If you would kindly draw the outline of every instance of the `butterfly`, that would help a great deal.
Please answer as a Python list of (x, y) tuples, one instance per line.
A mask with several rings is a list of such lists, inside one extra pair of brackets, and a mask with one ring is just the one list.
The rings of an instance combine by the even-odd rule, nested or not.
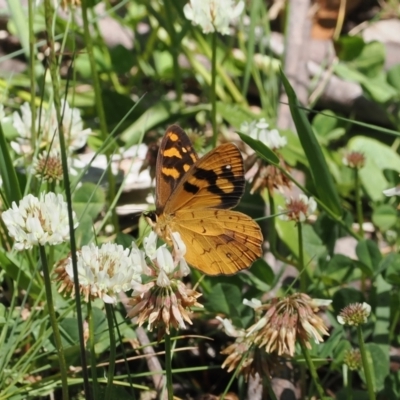
[(154, 231), (167, 243), (172, 246), (172, 232), (178, 232), (186, 247), (185, 260), (192, 266), (209, 275), (232, 274), (248, 267), (262, 255), (261, 247), (263, 239), (259, 225), (247, 215), (230, 209), (238, 204), (243, 194), (245, 185), (243, 159), (239, 149), (232, 143), (222, 144), (199, 159), (186, 133), (178, 125), (172, 125), (167, 129), (160, 145), (156, 163), (156, 210), (145, 214)]

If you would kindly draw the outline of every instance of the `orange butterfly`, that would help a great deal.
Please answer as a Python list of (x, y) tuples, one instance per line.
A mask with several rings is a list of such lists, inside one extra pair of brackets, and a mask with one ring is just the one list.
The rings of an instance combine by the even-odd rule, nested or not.
[(162, 140), (158, 154), (156, 168), (156, 211), (144, 214), (158, 236), (172, 246), (171, 232), (178, 232), (187, 248), (185, 258), (188, 263), (208, 275), (233, 274), (248, 267), (262, 255), (261, 246), (263, 241), (260, 226), (248, 216), (230, 209), (238, 204), (243, 194), (245, 183), (243, 161), (240, 151), (234, 144), (228, 143), (219, 146), (201, 158), (197, 156), (186, 133), (177, 125), (172, 125), (167, 130)]

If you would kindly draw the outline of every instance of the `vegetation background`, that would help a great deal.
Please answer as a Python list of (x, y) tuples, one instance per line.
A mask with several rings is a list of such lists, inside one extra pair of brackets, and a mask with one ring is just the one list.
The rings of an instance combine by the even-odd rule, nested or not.
[[(397, 190), (382, 192), (399, 184), (400, 70), (400, 5), (398, 0), (276, 1), (253, 0), (244, 2), (221, 1), (227, 13), (226, 31), (208, 32), (184, 13), (186, 0), (61, 1), (0, 0), (0, 138), (1, 212), (5, 211), (28, 194), (61, 193), (74, 210), (79, 222), (73, 241), (53, 246), (38, 246), (18, 252), (4, 217), (1, 221), (0, 274), (0, 399), (83, 398), (107, 399), (144, 398), (228, 399), (287, 398), (400, 399), (399, 353), (400, 281), (399, 231)], [(183, 284), (202, 293), (185, 330), (176, 329), (159, 342), (156, 334), (127, 316), (131, 292), (121, 293), (114, 307), (99, 298), (86, 302), (78, 296), (62, 296), (52, 271), (75, 250), (90, 244), (116, 243), (129, 248), (133, 239), (140, 248), (150, 230), (140, 214), (154, 207), (153, 188), (158, 140), (170, 124), (178, 123), (188, 134), (200, 155), (227, 141), (236, 143), (244, 155), (248, 185), (238, 209), (258, 220), (263, 231), (265, 255), (247, 271), (231, 276), (208, 277), (193, 269)], [(333, 300), (329, 306), (311, 318), (321, 318), (330, 333), (315, 343), (300, 322), (294, 327), (296, 347), (294, 355), (249, 343), (221, 368), (227, 357), (220, 352), (238, 344), (243, 333), (266, 316), (242, 302), (255, 298), (268, 305), (275, 299), (291, 299), (299, 293), (305, 293), (313, 299)], [(280, 209), (302, 192), (317, 199), (318, 209), (305, 221), (285, 221), (277, 217)], [(347, 305), (369, 303), (370, 315), (357, 327), (344, 327), (336, 317)], [(252, 132), (261, 119), (267, 135), (276, 128), (288, 144), (274, 148)], [(52, 170), (37, 167), (55, 145), (61, 148)], [(272, 323), (265, 339), (277, 334), (287, 338), (282, 320), (278, 330)], [(216, 316), (231, 320), (236, 339)], [(229, 9), (243, 2), (243, 11), (233, 19)], [(361, 163), (352, 164), (351, 154), (361, 154)], [(55, 324), (60, 333), (61, 348), (56, 341)], [(63, 130), (66, 144), (59, 144)], [(279, 318), (289, 314), (286, 308)]]

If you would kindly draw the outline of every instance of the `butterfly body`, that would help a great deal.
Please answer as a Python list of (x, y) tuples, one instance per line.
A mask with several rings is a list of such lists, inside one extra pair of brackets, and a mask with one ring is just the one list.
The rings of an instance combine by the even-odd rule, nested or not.
[(171, 232), (178, 232), (187, 248), (185, 258), (190, 265), (209, 275), (232, 274), (251, 265), (261, 254), (262, 235), (259, 227), (249, 216), (229, 209), (237, 205), (243, 193), (245, 184), (242, 155), (234, 144), (228, 143), (219, 146), (201, 158), (197, 156), (185, 132), (179, 126), (173, 125), (166, 131), (159, 150), (156, 168), (156, 211), (146, 215), (155, 232), (170, 245), (172, 245)]

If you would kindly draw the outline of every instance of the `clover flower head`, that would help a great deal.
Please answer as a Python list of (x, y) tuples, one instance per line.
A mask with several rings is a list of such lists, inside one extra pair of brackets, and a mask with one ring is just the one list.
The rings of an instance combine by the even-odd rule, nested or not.
[[(62, 123), (68, 154), (81, 148), (85, 145), (88, 137), (92, 129), (84, 129), (79, 109), (70, 107), (67, 101), (61, 100), (61, 107)], [(35, 128), (41, 141), (37, 144), (42, 148), (51, 148), (60, 151), (60, 146), (58, 134), (58, 125), (56, 111), (53, 104), (48, 110), (38, 110), (35, 120)], [(11, 143), (14, 149), (18, 154), (24, 155), (34, 153), (31, 146), (32, 124), (32, 112), (29, 103), (23, 103), (20, 108), (20, 113), (16, 112), (13, 113), (13, 124), (19, 135), (16, 142)]]
[[(63, 199), (62, 195), (50, 192), (45, 194), (43, 192), (38, 198), (30, 194), (26, 196), (20, 201), (18, 206), (14, 201), (11, 206), (13, 207), (2, 213), (2, 218), (9, 231), (10, 236), (16, 240), (14, 246), (17, 250), (30, 249), (36, 245), (56, 245), (69, 240), (70, 236), (68, 218), (67, 204)], [(75, 223), (75, 229), (79, 224)]]
[(189, 288), (182, 282), (181, 278), (189, 273), (189, 269), (184, 258), (186, 248), (178, 233), (172, 233), (171, 235), (174, 246), (172, 253), (165, 244), (157, 248), (157, 235), (152, 232), (148, 237), (144, 239), (144, 246), (147, 257), (149, 261), (145, 275), (145, 279), (146, 283), (134, 285), (130, 303), (133, 307), (128, 314), (129, 317), (137, 317), (137, 322), (140, 326), (147, 322), (150, 331), (157, 327), (159, 340), (165, 333), (169, 334), (171, 327), (182, 329), (186, 328), (186, 323), (191, 324), (192, 322), (189, 316), (189, 312), (193, 306), (202, 307), (196, 300), (201, 294)]
[(282, 298), (275, 298), (266, 303), (262, 307), (266, 312), (254, 325), (248, 328), (246, 337), (253, 337), (254, 343), (260, 348), (265, 347), (265, 352), (270, 353), (275, 352), (279, 355), (287, 354), (293, 357), (295, 352), (295, 345), (297, 341), (311, 349), (310, 340), (314, 340), (317, 344), (323, 342), (322, 335), (329, 335), (327, 328), (321, 317), (317, 315), (320, 305), (326, 305), (328, 302), (320, 302), (303, 293), (298, 293), (293, 295)]
[(43, 152), (39, 154), (37, 159), (33, 162), (33, 167), (35, 174), (38, 179), (42, 179), (50, 183), (54, 182), (59, 183), (63, 178), (62, 161), (59, 152), (55, 149), (53, 149), (49, 152)]
[[(117, 300), (117, 294), (123, 291), (129, 290), (136, 285), (141, 283), (141, 274), (143, 273), (145, 264), (144, 253), (135, 246), (130, 249), (124, 249), (123, 246), (112, 243), (104, 243), (99, 247), (92, 244), (83, 246), (81, 250), (77, 252), (77, 266), (80, 291), (84, 296), (86, 301), (90, 299), (99, 298), (106, 303), (116, 304)], [(57, 275), (57, 280), (62, 282), (59, 291), (65, 294), (70, 292), (74, 295), (74, 276), (72, 262), (72, 258), (68, 257), (57, 265), (55, 271)]]
[(371, 312), (371, 306), (365, 302), (361, 303), (354, 303), (350, 304), (343, 309), (341, 311), (337, 317), (338, 322), (343, 325), (349, 325), (358, 326), (366, 323)]
[(216, 31), (224, 35), (230, 34), (229, 25), (237, 19), (243, 11), (245, 6), (244, 1), (240, 0), (238, 3), (234, 0), (190, 0), (184, 7), (183, 9), (185, 16), (188, 20), (191, 20), (193, 25), (199, 25), (205, 34)]
[(298, 222), (303, 222), (312, 214), (316, 211), (317, 204), (313, 197), (308, 198), (305, 194), (300, 194), (297, 199), (289, 198), (286, 201), (286, 207), (278, 206), (278, 210), (283, 213), (278, 217), (283, 220), (292, 220)]
[(361, 169), (365, 164), (365, 156), (362, 152), (353, 151), (348, 153), (343, 157), (342, 161), (344, 165), (350, 167), (348, 168), (357, 169)]

